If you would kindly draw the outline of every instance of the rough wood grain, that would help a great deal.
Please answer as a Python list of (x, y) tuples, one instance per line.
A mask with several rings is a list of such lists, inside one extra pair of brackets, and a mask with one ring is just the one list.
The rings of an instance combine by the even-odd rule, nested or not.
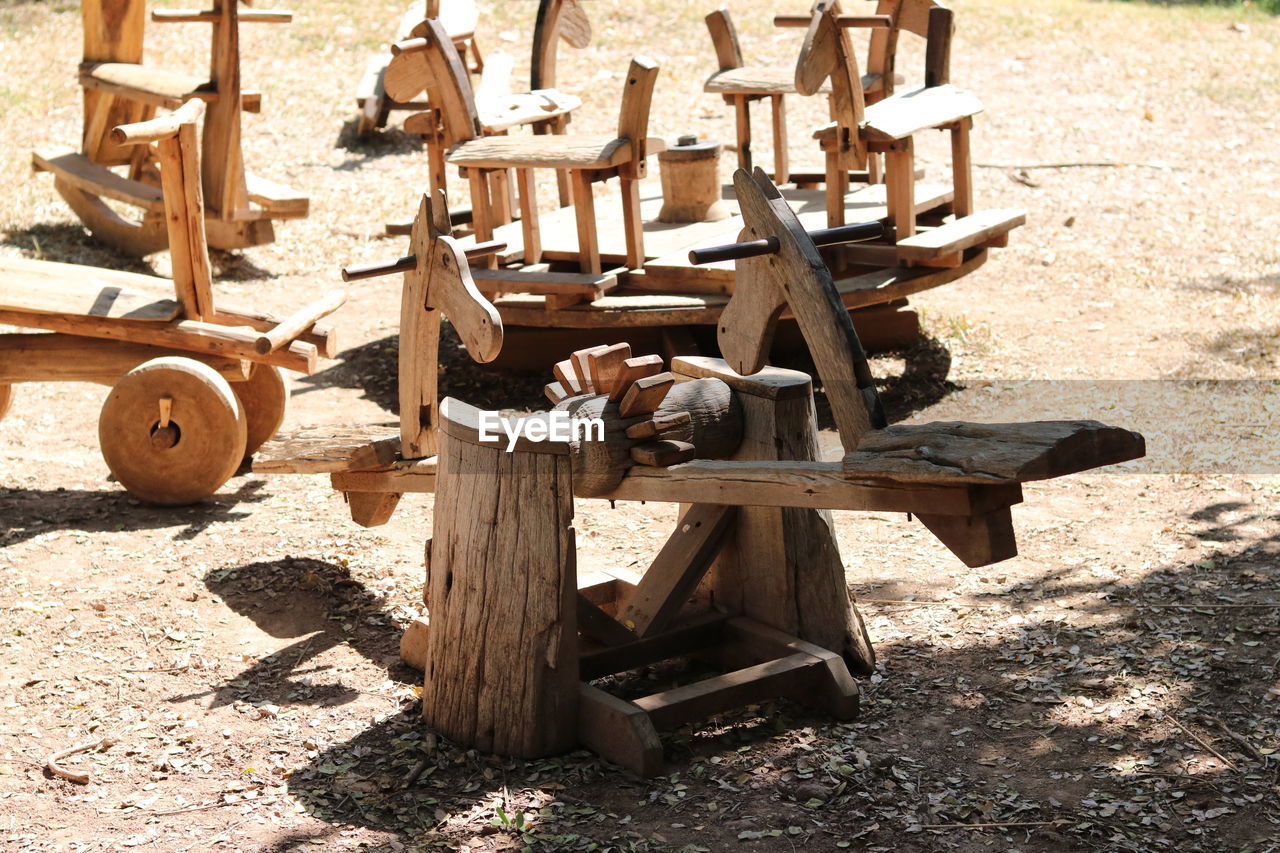
[(377, 430), (366, 427), (314, 427), (281, 436), (262, 445), (253, 460), (253, 471), (261, 473), (288, 474), (309, 474), (384, 468), (398, 459), (401, 439), (395, 430)]

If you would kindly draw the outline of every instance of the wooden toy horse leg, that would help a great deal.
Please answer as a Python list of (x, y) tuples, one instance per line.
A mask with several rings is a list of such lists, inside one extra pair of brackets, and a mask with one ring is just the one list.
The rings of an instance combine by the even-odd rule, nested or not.
[(645, 259), (643, 226), (641, 218), (639, 188), (639, 180), (624, 176), (620, 179), (623, 213), (625, 247), (626, 245), (626, 266), (631, 269), (639, 269), (643, 267)]
[(452, 434), (446, 402), (441, 440), (431, 555), (427, 581), (430, 614), (423, 696), (423, 716), (429, 726), (447, 737), (480, 750), (524, 757), (536, 757), (570, 750), (577, 743), (578, 669), (572, 482), (569, 457), (551, 441), (507, 454), (504, 444), (475, 444)]
[(889, 150), (885, 152), (886, 187), (889, 217), (893, 231), (892, 240), (896, 242), (915, 234), (914, 175), (914, 163), (913, 144), (910, 138), (896, 141)]
[(773, 144), (774, 154), (774, 174), (773, 179), (776, 184), (786, 183), (790, 181), (788, 142), (785, 107), (785, 99), (782, 94), (771, 95)]
[(486, 241), (492, 239), (493, 229), (493, 222), (490, 201), (490, 191), (488, 177), (485, 171), (479, 168), (472, 168), (467, 170), (470, 183), (470, 190), (472, 205), (472, 224), (478, 241)]

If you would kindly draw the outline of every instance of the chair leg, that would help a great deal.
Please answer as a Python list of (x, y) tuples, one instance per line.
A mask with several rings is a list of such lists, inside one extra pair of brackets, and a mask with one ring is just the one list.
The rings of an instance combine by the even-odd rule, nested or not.
[(843, 158), (838, 150), (828, 150), (825, 154), (825, 197), (827, 212), (827, 227), (837, 227), (845, 224), (845, 188), (844, 181), (847, 177), (844, 168)]
[(540, 227), (533, 169), (517, 169), (516, 175), (519, 191), (519, 199), (524, 250), (523, 255), (525, 264), (539, 263), (541, 257)]
[(915, 233), (914, 176), (914, 160), (912, 139), (906, 138), (895, 144), (894, 148), (885, 154), (887, 205), (893, 231), (892, 240), (896, 242), (911, 236)]
[(508, 169), (496, 169), (489, 173), (490, 205), (491, 221), (494, 226), (510, 223), (513, 219), (510, 173)]
[(443, 134), (438, 132), (426, 140), (428, 155), (430, 186), (433, 195), (441, 191), (447, 191), (447, 173), (445, 155), (445, 145)]
[(645, 259), (643, 226), (640, 210), (639, 181), (633, 178), (621, 177), (620, 182), (623, 210), (624, 234), (626, 249), (626, 265), (629, 269), (638, 270), (644, 266)]
[(486, 172), (478, 168), (470, 168), (468, 173), (472, 206), (472, 222), (477, 241), (486, 241), (492, 239), (493, 229), (493, 223), (490, 208), (490, 190)]
[(571, 175), (571, 187), (576, 219), (579, 248), (579, 264), (581, 272), (596, 274), (602, 272), (594, 207), (591, 174), (583, 170), (574, 170)]
[(789, 183), (789, 167), (786, 118), (784, 96), (779, 94), (770, 96), (772, 109), (772, 126), (774, 157), (774, 170), (773, 183), (778, 184)]
[(969, 134), (972, 124), (972, 118), (967, 117), (957, 122), (951, 129), (951, 142), (954, 197), (952, 208), (957, 217), (964, 217), (973, 213), (973, 198)]
[(740, 167), (751, 172), (752, 166), (750, 116), (749, 101), (745, 96), (734, 96), (733, 101), (735, 112), (739, 169)]

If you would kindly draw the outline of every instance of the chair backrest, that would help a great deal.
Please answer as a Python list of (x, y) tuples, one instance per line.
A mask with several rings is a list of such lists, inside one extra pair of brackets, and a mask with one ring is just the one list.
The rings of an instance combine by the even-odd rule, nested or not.
[(894, 91), (894, 74), (900, 33), (904, 31), (928, 40), (931, 10), (947, 8), (934, 0), (878, 0), (876, 13), (892, 16), (891, 27), (873, 29), (870, 38), (868, 57), (868, 72), (881, 75), (883, 85), (877, 97), (886, 97)]
[(660, 68), (655, 61), (645, 56), (638, 56), (631, 60), (622, 99), (617, 133), (617, 137), (631, 139), (638, 156), (643, 156), (642, 145), (648, 133), (648, 123), (653, 91)]
[(185, 319), (199, 320), (212, 317), (215, 313), (206, 235), (202, 187), (200, 146), (196, 133), (196, 123), (206, 111), (204, 101), (193, 98), (171, 113), (146, 121), (116, 127), (111, 132), (113, 141), (120, 146), (145, 145), (155, 142), (159, 163), (175, 293), (184, 310)]
[(88, 62), (111, 62), (138, 63), (142, 61), (145, 20), (145, 0), (82, 0), (83, 48), (83, 61)]
[(589, 20), (579, 0), (540, 0), (532, 44), (530, 80), (531, 89), (555, 88), (558, 43), (562, 38), (574, 48), (583, 49), (590, 44), (592, 34)]
[(429, 102), (440, 111), (447, 145), (452, 145), (481, 136), (481, 126), (470, 79), (451, 38), (439, 18), (426, 21), (425, 56), (428, 73), (427, 89)]
[(722, 7), (709, 14), (704, 19), (710, 33), (716, 53), (720, 71), (743, 67), (744, 63), (736, 29), (726, 8)]

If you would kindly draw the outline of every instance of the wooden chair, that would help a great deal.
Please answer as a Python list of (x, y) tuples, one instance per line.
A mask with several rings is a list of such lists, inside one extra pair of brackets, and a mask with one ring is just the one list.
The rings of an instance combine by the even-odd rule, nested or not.
[(542, 258), (533, 172), (535, 168), (563, 169), (569, 171), (579, 244), (579, 267), (584, 273), (602, 272), (591, 184), (618, 176), (621, 184), (627, 267), (636, 268), (644, 264), (644, 253), (638, 182), (645, 174), (645, 156), (666, 149), (662, 140), (647, 137), (649, 111), (658, 65), (648, 58), (636, 57), (629, 66), (616, 136), (569, 136), (552, 140), (541, 137), (484, 136), (484, 123), (459, 57), (439, 21), (431, 21), (427, 37), (417, 43), (401, 43), (401, 52), (416, 52), (425, 58), (433, 83), (428, 95), (440, 110), (445, 141), (450, 147), (446, 162), (459, 166), (470, 180), (474, 230), (479, 240), (489, 240), (494, 227), (513, 220), (507, 193), (507, 170), (515, 170), (519, 191), (525, 263), (536, 263)]
[[(305, 218), (309, 200), (289, 188), (246, 174), (241, 149), (240, 111), (259, 112), (262, 95), (241, 89), (238, 37), (239, 22), (289, 23), (291, 12), (239, 9), (236, 0), (213, 0), (209, 11), (155, 10), (150, 17), (156, 22), (199, 22), (212, 24), (211, 69), (208, 78), (143, 65), (144, 0), (85, 0), (83, 6), (84, 54), (78, 77), (85, 93), (85, 118), (81, 151), (34, 152), (35, 169), (54, 172), (56, 188), (96, 237), (126, 252), (142, 255), (163, 249), (167, 242), (155, 160), (146, 148), (125, 148), (108, 137), (114, 125), (150, 119), (158, 108), (175, 109), (191, 97), (209, 104), (203, 131), (202, 174), (209, 246), (230, 249), (269, 243), (274, 239), (272, 219)], [(140, 224), (119, 216), (102, 202), (103, 197), (136, 205), (144, 211)], [(128, 166), (127, 178), (110, 170), (111, 166)]]
[[(781, 184), (790, 180), (785, 107), (785, 95), (796, 93), (794, 68), (745, 64), (734, 25), (727, 9), (721, 7), (705, 18), (717, 55), (719, 70), (706, 81), (703, 91), (719, 94), (734, 107), (739, 168), (752, 168), (750, 102), (767, 98), (770, 102), (774, 160), (774, 179)], [(808, 26), (809, 16), (778, 15), (774, 20), (776, 26)], [(884, 85), (879, 73), (869, 72), (861, 81), (865, 92), (877, 91)], [(858, 20), (860, 26), (887, 25), (887, 19), (882, 15), (862, 17), (845, 16), (849, 21)], [(819, 90), (829, 94), (830, 86), (825, 83)], [(898, 0), (884, 0), (881, 5), (892, 4)]]
[[(485, 66), (484, 59), (475, 40), (475, 31), (478, 20), (478, 11), (473, 0), (415, 0), (404, 13), (398, 25), (393, 43), (421, 37), (425, 31), (425, 19), (440, 18), (464, 62), (470, 57), (469, 71), (473, 74), (483, 73)], [(385, 85), (385, 75), (392, 58), (389, 50), (368, 58), (365, 72), (357, 88), (356, 101), (360, 113), (357, 126), (357, 137), (366, 138), (375, 130), (386, 127), (391, 111), (420, 111), (430, 108), (424, 99), (399, 100), (388, 95)]]
[[(427, 108), (405, 119), (405, 131), (423, 135), (428, 154), (431, 193), (446, 190), (445, 156), (449, 141), (441, 100), (446, 96), (438, 91), (433, 99), (431, 92), (441, 86), (436, 81), (437, 74), (426, 55), (430, 20), (414, 30), (424, 35), (392, 45), (392, 58), (383, 77), (386, 93), (398, 101), (416, 100)], [(566, 127), (571, 111), (582, 105), (579, 98), (549, 88), (514, 94), (508, 91), (506, 78), (510, 70), (510, 58), (503, 54), (495, 54), (477, 89), (472, 89), (470, 76), (463, 70), (460, 78), (469, 91), (478, 115), (481, 135), (503, 134), (513, 127), (524, 125), (542, 125), (549, 121), (563, 120)], [(450, 48), (458, 58), (459, 68), (465, 68), (455, 45), (450, 38)], [(448, 32), (443, 21), (437, 21), (443, 31)]]
[[(867, 106), (845, 24), (834, 3), (821, 0), (815, 6), (796, 71), (796, 87), (801, 94), (815, 94), (830, 80), (834, 122), (816, 133), (826, 154), (826, 193), (829, 226), (844, 225), (845, 197), (850, 166), (866, 162), (868, 154), (883, 153), (890, 238), (898, 263), (958, 267), (965, 249), (988, 245), (1003, 245), (1008, 231), (1026, 221), (1022, 210), (974, 211), (969, 146), (972, 118), (984, 108), (973, 94), (949, 84), (949, 44), (952, 28), (952, 12), (941, 7), (930, 8), (927, 31), (932, 34), (925, 83)], [(956, 220), (918, 235), (915, 174), (913, 138), (919, 131), (943, 129), (951, 134), (953, 193), (948, 205)]]

